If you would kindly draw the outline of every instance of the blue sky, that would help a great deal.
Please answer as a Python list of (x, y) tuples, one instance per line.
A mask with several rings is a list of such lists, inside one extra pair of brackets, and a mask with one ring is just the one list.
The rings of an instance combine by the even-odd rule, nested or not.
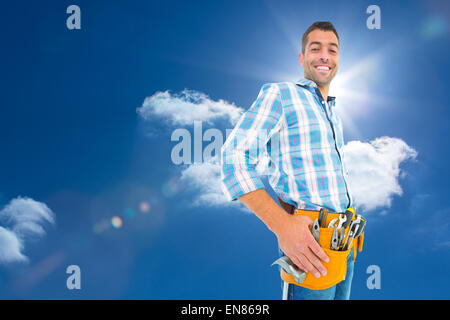
[[(416, 152), (416, 156), (393, 161), (400, 169), (391, 185), (371, 181), (378, 191), (386, 187), (388, 192), (373, 209), (363, 213), (368, 218), (365, 251), (358, 256), (352, 292), (353, 299), (448, 299), (450, 256), (449, 215), (448, 122), (450, 114), (447, 103), (450, 7), (446, 1), (323, 1), (226, 1), (41, 1), (32, 3), (16, 2), (3, 6), (0, 21), (2, 70), (0, 104), (0, 127), (2, 156), (0, 160), (0, 210), (19, 197), (28, 197), (50, 209), (55, 223), (43, 213), (35, 222), (44, 228), (45, 234), (35, 229), (24, 239), (22, 252), (29, 261), (0, 263), (0, 299), (278, 299), (282, 296), (278, 271), (269, 265), (277, 256), (276, 239), (258, 219), (235, 204), (207, 205), (199, 200), (206, 187), (197, 180), (215, 168), (174, 165), (170, 151), (177, 144), (169, 139), (176, 128), (184, 128), (193, 134), (193, 123), (175, 123), (170, 114), (151, 114), (146, 120), (136, 112), (147, 98), (169, 89), (170, 101), (185, 89), (205, 94), (209, 100), (247, 110), (265, 82), (296, 81), (304, 74), (297, 60), (302, 32), (315, 20), (329, 20), (336, 26), (341, 38), (340, 64), (335, 95), (340, 99), (346, 142), (359, 141), (368, 145), (379, 137), (397, 138)], [(366, 7), (375, 3), (381, 8), (381, 30), (369, 30), (366, 26)], [(66, 8), (75, 3), (81, 8), (81, 30), (68, 30)], [(81, 268), (81, 290), (68, 290), (66, 268), (73, 263)], [(381, 270), (381, 290), (368, 290), (366, 268), (377, 264)], [(222, 130), (233, 127), (221, 117), (202, 126)], [(121, 225), (111, 226), (111, 217), (121, 218)], [(405, 148), (394, 149), (395, 155), (404, 155)], [(180, 114), (190, 111), (179, 107)]]

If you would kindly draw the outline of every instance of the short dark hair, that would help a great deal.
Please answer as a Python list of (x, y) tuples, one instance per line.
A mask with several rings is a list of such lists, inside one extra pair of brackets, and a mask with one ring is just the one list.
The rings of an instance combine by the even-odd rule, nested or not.
[(305, 32), (302, 37), (302, 53), (304, 53), (309, 33), (317, 29), (324, 31), (332, 31), (336, 36), (339, 42), (339, 37), (337, 32), (335, 28), (331, 22), (325, 21), (317, 21), (319, 22), (314, 22)]

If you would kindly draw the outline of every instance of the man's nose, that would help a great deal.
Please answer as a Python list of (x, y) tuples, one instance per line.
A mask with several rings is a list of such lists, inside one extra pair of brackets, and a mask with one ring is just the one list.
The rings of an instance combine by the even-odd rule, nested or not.
[(320, 54), (320, 58), (323, 62), (327, 62), (329, 58), (329, 54), (328, 54), (327, 50), (321, 50)]

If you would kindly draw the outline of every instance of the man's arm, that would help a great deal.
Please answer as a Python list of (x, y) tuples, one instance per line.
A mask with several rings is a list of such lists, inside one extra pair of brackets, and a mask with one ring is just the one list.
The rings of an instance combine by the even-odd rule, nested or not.
[(267, 146), (267, 143), (274, 133), (279, 131), (282, 124), (283, 114), (283, 109), (279, 87), (275, 84), (265, 84), (262, 87), (257, 98), (251, 106), (241, 117), (235, 127), (229, 135), (221, 149), (221, 176), (222, 188), (227, 199), (235, 201), (241, 196), (247, 193), (264, 188), (264, 186), (256, 170), (256, 166), (259, 160)]
[(320, 277), (320, 273), (326, 276), (326, 270), (320, 260), (328, 262), (328, 257), (313, 237), (308, 227), (314, 223), (309, 217), (290, 215), (275, 202), (264, 189), (257, 189), (238, 198), (250, 210), (277, 236), (279, 245), (282, 251), (301, 269), (305, 271), (310, 272), (316, 277)]
[(300, 268), (319, 276), (318, 269), (323, 273), (325, 269), (318, 259), (326, 260), (326, 255), (312, 235), (308, 227), (313, 222), (306, 216), (292, 216), (286, 213), (267, 193), (264, 189), (264, 185), (255, 170), (257, 161), (271, 136), (281, 128), (283, 117), (283, 103), (279, 87), (275, 84), (265, 84), (261, 89), (257, 98), (250, 108), (242, 116), (222, 147), (221, 154), (221, 160), (222, 168), (221, 173), (222, 189), (229, 200), (240, 200), (266, 224), (276, 235), (281, 249)]

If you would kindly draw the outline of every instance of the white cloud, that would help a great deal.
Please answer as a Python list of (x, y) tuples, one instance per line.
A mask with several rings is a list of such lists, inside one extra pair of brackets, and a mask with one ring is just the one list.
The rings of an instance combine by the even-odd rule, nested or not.
[(22, 254), (23, 246), (22, 241), (18, 238), (16, 234), (10, 230), (7, 229), (0, 226), (0, 264), (12, 262), (22, 262), (27, 261), (26, 256)]
[(4, 264), (14, 262), (24, 262), (28, 260), (23, 253), (25, 241), (38, 239), (46, 235), (43, 226), (46, 223), (54, 224), (55, 220), (53, 212), (43, 203), (34, 200), (30, 198), (23, 197), (19, 197), (14, 199), (0, 211), (0, 222), (4, 225), (0, 227), (0, 264)]
[(196, 206), (211, 206), (234, 205), (239, 205), (238, 201), (231, 202), (226, 200), (223, 192), (221, 188), (220, 165), (217, 161), (209, 161), (201, 163), (197, 163), (187, 166), (188, 167), (181, 172), (181, 179), (187, 182), (196, 192), (196, 197), (192, 204)]
[(401, 196), (403, 192), (399, 182), (401, 175), (400, 164), (405, 161), (416, 158), (417, 152), (406, 144), (403, 140), (397, 138), (385, 137), (381, 137), (369, 142), (353, 141), (346, 144), (344, 148), (344, 153), (345, 163), (349, 174), (348, 181), (354, 199), (359, 210), (368, 211), (385, 207), (390, 207), (392, 200), (395, 195)]
[(230, 103), (221, 99), (217, 101), (212, 100), (205, 94), (197, 91), (185, 89), (179, 94), (172, 94), (168, 91), (161, 92), (159, 91), (144, 100), (143, 105), (137, 109), (137, 113), (145, 120), (148, 120), (157, 117), (165, 119), (173, 125), (186, 125), (193, 124), (194, 121), (205, 121), (207, 124), (220, 119), (228, 120), (231, 125), (235, 124), (242, 114), (244, 110)]
[[(181, 173), (181, 180), (187, 183), (192, 188), (197, 191), (197, 195), (192, 204), (196, 206), (235, 206), (245, 211), (249, 211), (241, 203), (240, 201), (228, 201), (225, 197), (222, 188), (220, 171), (221, 167), (220, 163), (214, 159), (212, 159), (201, 163), (196, 163), (187, 166)], [(267, 175), (267, 170), (268, 159), (266, 156), (262, 156), (255, 169), (260, 176)]]

